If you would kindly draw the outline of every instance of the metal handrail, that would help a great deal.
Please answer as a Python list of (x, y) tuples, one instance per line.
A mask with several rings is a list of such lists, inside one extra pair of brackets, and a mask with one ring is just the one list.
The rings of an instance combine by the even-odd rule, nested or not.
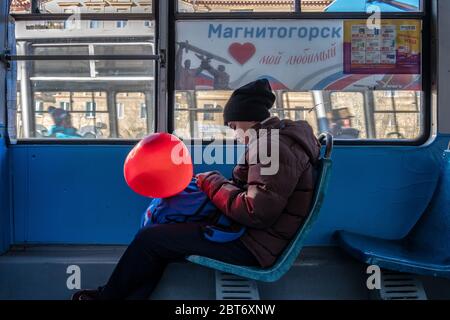
[(334, 144), (333, 137), (329, 132), (326, 132), (319, 135), (318, 139), (322, 146), (324, 143), (326, 147), (325, 148), (324, 158), (326, 159), (330, 159), (333, 149)]

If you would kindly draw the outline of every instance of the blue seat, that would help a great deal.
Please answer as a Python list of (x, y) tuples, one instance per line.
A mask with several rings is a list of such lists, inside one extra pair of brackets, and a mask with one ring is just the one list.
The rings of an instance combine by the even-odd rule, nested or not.
[(268, 268), (242, 266), (230, 264), (220, 261), (201, 256), (193, 255), (187, 257), (187, 260), (193, 263), (211, 268), (216, 270), (255, 280), (269, 282), (274, 282), (283, 276), (291, 267), (295, 261), (304, 245), (305, 240), (320, 212), (324, 199), (330, 178), (332, 162), (331, 155), (333, 144), (333, 138), (329, 133), (320, 135), (319, 140), (326, 143), (326, 147), (324, 155), (320, 160), (318, 172), (319, 172), (311, 210), (308, 217), (294, 238), (274, 264), (274, 265)]
[(375, 238), (339, 230), (336, 234), (339, 245), (350, 254), (359, 260), (368, 264), (377, 265), (382, 268), (403, 272), (450, 278), (450, 151), (446, 150), (444, 154), (444, 162), (438, 186), (427, 209), (414, 227), (405, 238), (397, 240), (388, 240)]

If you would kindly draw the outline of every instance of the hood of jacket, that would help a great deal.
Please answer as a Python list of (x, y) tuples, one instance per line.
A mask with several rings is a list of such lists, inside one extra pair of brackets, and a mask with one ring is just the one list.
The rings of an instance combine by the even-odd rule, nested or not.
[(321, 146), (315, 135), (313, 130), (311, 126), (307, 122), (302, 120), (296, 121), (285, 119), (281, 120), (277, 117), (273, 116), (257, 124), (253, 129), (268, 129), (266, 130), (275, 129), (279, 129), (279, 136), (286, 136), (293, 140), (297, 144), (304, 150), (311, 160), (314, 165), (317, 161)]

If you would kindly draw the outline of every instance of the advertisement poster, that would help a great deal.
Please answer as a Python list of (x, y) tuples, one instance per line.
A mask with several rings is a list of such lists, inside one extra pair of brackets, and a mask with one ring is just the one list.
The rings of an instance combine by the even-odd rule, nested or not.
[[(339, 20), (272, 20), (268, 21), (256, 20), (248, 21), (234, 20), (224, 21), (177, 21), (177, 42), (175, 55), (176, 83), (176, 90), (232, 90), (256, 79), (268, 78), (274, 90), (304, 91), (311, 90), (336, 90), (359, 91), (367, 89), (394, 90), (421, 90), (420, 62), (414, 63), (415, 69), (405, 62), (410, 60), (409, 56), (397, 55), (389, 61), (389, 65), (395, 60), (394, 68), (380, 68), (377, 73), (365, 67), (367, 61), (380, 61), (383, 53), (383, 61), (387, 61), (391, 57), (383, 52), (365, 54), (366, 38), (363, 44), (356, 41), (355, 46), (364, 46), (364, 53), (348, 51), (344, 49), (345, 26), (351, 28), (352, 24)], [(346, 58), (352, 59), (352, 53), (354, 61), (359, 63), (348, 65), (349, 70), (344, 70)], [(401, 45), (396, 35), (396, 49)], [(355, 72), (348, 73), (352, 67), (358, 67)], [(407, 39), (400, 37), (402, 41), (407, 43)], [(405, 35), (415, 34), (412, 30)], [(418, 29), (420, 25), (411, 23)], [(371, 47), (377, 48), (372, 42)]]
[(369, 29), (366, 24), (366, 20), (358, 20), (354, 21), (344, 21), (344, 27), (345, 41), (344, 45), (345, 73), (350, 74), (360, 73), (387, 74), (419, 74), (421, 69), (421, 22), (416, 20), (383, 20), (381, 23), (381, 28), (375, 28)]

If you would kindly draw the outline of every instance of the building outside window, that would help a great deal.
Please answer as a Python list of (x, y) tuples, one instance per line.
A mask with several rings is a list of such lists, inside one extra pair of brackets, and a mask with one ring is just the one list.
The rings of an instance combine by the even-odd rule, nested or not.
[[(74, 127), (92, 126), (101, 116), (112, 138), (137, 138), (151, 131), (154, 112), (154, 101), (165, 101), (158, 94), (165, 92), (169, 94), (168, 108), (161, 111), (173, 117), (160, 126), (169, 132), (180, 131), (183, 137), (201, 138), (201, 129), (226, 131), (220, 110), (213, 110), (214, 106), (224, 105), (234, 89), (258, 78), (268, 78), (277, 97), (271, 112), (281, 118), (309, 121), (316, 134), (335, 128), (336, 139), (415, 140), (428, 133), (429, 115), (423, 81), (427, 75), (422, 60), (427, 54), (424, 12), (421, 0), (384, 1), (380, 6), (389, 17), (381, 19), (381, 28), (369, 29), (366, 24), (366, 10), (371, 1), (318, 0), (228, 0), (177, 0), (173, 19), (161, 13), (170, 22), (169, 29), (175, 32), (175, 39), (165, 48), (174, 54), (168, 56), (167, 71), (174, 75), (156, 91), (154, 85), (158, 82), (156, 42), (159, 36), (166, 38), (168, 34), (159, 34), (151, 0), (77, 0), (38, 0), (39, 10), (33, 20), (24, 16), (31, 14), (30, 1), (12, 0), (11, 13), (16, 21), (16, 39), (18, 48), (28, 48), (18, 55), (57, 55), (66, 57), (61, 60), (44, 61), (37, 59), (29, 62), (28, 78), (21, 78), (19, 87), (28, 86), (30, 92), (39, 91), (36, 101), (44, 101), (44, 118), (48, 106), (70, 101), (70, 108)], [(91, 21), (83, 21), (81, 31), (65, 29), (71, 27), (61, 16), (78, 12), (73, 3), (84, 13), (92, 14)], [(18, 128), (25, 138), (34, 137), (29, 128), (35, 128), (35, 120), (27, 111), (18, 114), (25, 130)], [(52, 99), (45, 96), (56, 91), (78, 92), (77, 98)], [(37, 106), (33, 96), (18, 95), (23, 109), (30, 110)], [(316, 17), (305, 19), (295, 13), (309, 12)], [(93, 55), (92, 60), (76, 59), (77, 55)], [(92, 92), (103, 92), (104, 100), (91, 96)], [(351, 19), (342, 18), (341, 12), (354, 13)], [(110, 98), (120, 92), (124, 93), (119, 101)], [(141, 59), (142, 55), (155, 56), (153, 61)], [(136, 96), (139, 91), (150, 99)], [(217, 17), (203, 13), (220, 13)], [(116, 55), (118, 59), (102, 57)], [(128, 113), (124, 118), (125, 105)], [(325, 18), (322, 12), (330, 13)]]

